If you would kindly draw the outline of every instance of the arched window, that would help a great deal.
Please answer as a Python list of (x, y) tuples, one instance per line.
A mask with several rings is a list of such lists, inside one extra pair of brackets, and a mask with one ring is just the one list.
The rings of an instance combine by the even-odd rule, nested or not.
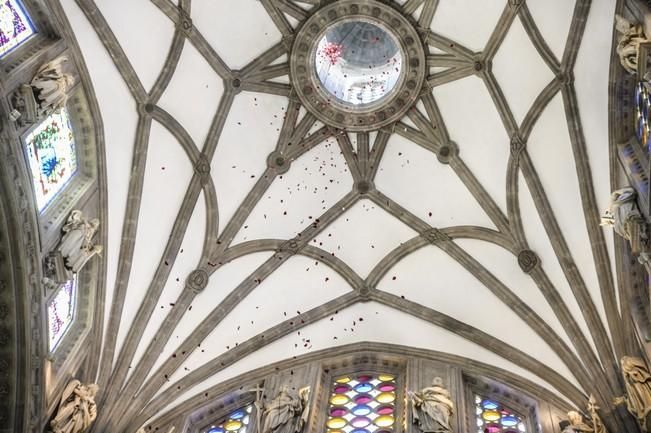
[(475, 397), (476, 415), (478, 433), (526, 433), (527, 431), (525, 423), (522, 418), (518, 416), (497, 401), (476, 395)]
[(387, 432), (392, 431), (395, 423), (397, 388), (394, 374), (384, 374), (362, 373), (337, 377), (332, 383), (326, 425), (330, 432), (360, 433)]
[(54, 351), (73, 321), (74, 317), (75, 304), (77, 295), (77, 280), (75, 276), (74, 278), (62, 285), (55, 293), (52, 299), (49, 301), (47, 314), (48, 318), (49, 344), (49, 348), (50, 352)]
[(204, 433), (246, 433), (250, 420), (251, 413), (254, 405), (249, 405), (232, 412), (223, 422), (211, 426), (206, 429)]
[(72, 178), (77, 170), (77, 153), (71, 124), (67, 109), (64, 107), (49, 116), (29, 133), (25, 139), (25, 151), (32, 176), (36, 200), (39, 211), (43, 211), (47, 206)]
[(0, 0), (0, 58), (5, 56), (36, 33), (35, 29), (27, 13), (19, 0)]

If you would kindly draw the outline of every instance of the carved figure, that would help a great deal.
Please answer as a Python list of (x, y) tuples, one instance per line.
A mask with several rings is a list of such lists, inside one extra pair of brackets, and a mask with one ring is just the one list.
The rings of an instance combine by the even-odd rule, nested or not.
[(590, 395), (588, 406), (588, 412), (590, 415), (591, 420), (594, 433), (608, 433), (600, 417), (597, 412), (600, 408), (597, 406), (595, 397), (592, 395)]
[(306, 423), (309, 412), (309, 408), (308, 404), (310, 387), (302, 388), (297, 395), (291, 392), (287, 386), (283, 386), (276, 397), (271, 402), (265, 403), (260, 397), (255, 403), (260, 414), (261, 421), (258, 426), (258, 433), (301, 433)]
[(606, 225), (613, 226), (615, 232), (630, 242), (633, 255), (638, 256), (638, 262), (646, 265), (649, 260), (649, 240), (647, 226), (636, 202), (636, 193), (633, 188), (627, 187), (615, 191), (611, 193), (610, 202), (610, 207), (605, 212), (601, 219), (601, 225), (606, 226)]
[(561, 422), (562, 433), (590, 433), (594, 432), (594, 429), (584, 422), (583, 415), (576, 411), (571, 411), (567, 413), (568, 420), (562, 423)]
[(624, 356), (620, 362), (626, 390), (626, 396), (615, 398), (614, 403), (617, 405), (625, 403), (629, 412), (636, 417), (640, 426), (645, 433), (651, 431), (651, 374), (645, 362), (641, 358)]
[(52, 433), (83, 433), (87, 431), (97, 415), (97, 411), (95, 402), (95, 398), (98, 388), (96, 384), (83, 385), (79, 380), (72, 380), (66, 387), (63, 392), (56, 415), (50, 423)]
[(69, 59), (65, 56), (61, 56), (57, 58), (41, 66), (41, 67), (31, 81), (31, 87), (33, 88), (35, 97), (43, 114), (48, 115), (64, 106), (67, 100), (68, 92), (72, 87), (74, 83), (74, 79), (72, 75), (63, 72), (64, 65)]
[(73, 210), (63, 228), (64, 234), (59, 245), (58, 249), (65, 261), (66, 267), (74, 272), (79, 272), (87, 262), (91, 258), (95, 255), (100, 255), (103, 249), (102, 246), (93, 245), (92, 240), (99, 226), (99, 219), (85, 220), (82, 211), (78, 210)]
[(615, 28), (620, 35), (616, 51), (620, 58), (620, 62), (624, 69), (631, 74), (637, 73), (638, 67), (638, 51), (640, 43), (647, 41), (642, 24), (633, 24), (626, 19), (619, 15), (615, 15)]
[(447, 433), (452, 432), (450, 421), (451, 417), (454, 412), (454, 404), (451, 399), (449, 391), (443, 387), (443, 383), (441, 377), (436, 377), (433, 381), (432, 386), (424, 388), (419, 392), (408, 392), (412, 407), (413, 421), (423, 433)]

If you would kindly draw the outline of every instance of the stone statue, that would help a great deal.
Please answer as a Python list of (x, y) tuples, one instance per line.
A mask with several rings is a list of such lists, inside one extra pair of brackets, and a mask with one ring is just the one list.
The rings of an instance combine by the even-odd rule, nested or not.
[(590, 433), (594, 432), (594, 429), (585, 423), (583, 416), (579, 412), (575, 411), (571, 411), (567, 413), (568, 420), (561, 423), (562, 433)]
[(636, 200), (636, 193), (633, 188), (627, 187), (612, 192), (610, 199), (610, 205), (601, 218), (601, 226), (612, 226), (616, 233), (629, 241), (633, 255), (639, 258), (637, 260), (651, 270), (650, 266), (651, 257), (649, 249), (649, 239), (647, 225), (638, 207)]
[(255, 404), (260, 415), (260, 420), (258, 426), (258, 433), (301, 433), (307, 421), (309, 410), (308, 402), (309, 398), (310, 388), (306, 387), (299, 390), (298, 395), (291, 393), (287, 386), (283, 386), (276, 397), (271, 402), (266, 403), (259, 397)]
[(103, 246), (93, 244), (93, 239), (99, 227), (100, 222), (97, 218), (90, 220), (84, 218), (83, 212), (79, 210), (73, 210), (62, 229), (63, 235), (56, 249), (46, 258), (46, 269), (47, 277), (56, 283), (60, 284), (71, 279), (73, 273), (78, 273), (93, 256), (102, 254)]
[(640, 43), (647, 41), (643, 28), (641, 24), (633, 24), (621, 16), (616, 14), (615, 19), (615, 28), (620, 35), (616, 50), (620, 58), (620, 63), (629, 74), (636, 74), (638, 69), (638, 51)]
[(600, 417), (597, 412), (600, 408), (597, 406), (595, 397), (592, 395), (590, 395), (588, 406), (588, 412), (590, 415), (592, 425), (594, 433), (608, 433)]
[(67, 56), (61, 56), (41, 66), (31, 82), (31, 86), (40, 109), (43, 114), (48, 115), (64, 106), (68, 97), (68, 92), (74, 84), (74, 79), (72, 75), (63, 72), (64, 65), (68, 62)]
[(51, 433), (83, 433), (87, 431), (97, 415), (97, 411), (95, 402), (95, 398), (98, 388), (96, 384), (83, 385), (79, 380), (72, 380), (66, 387), (63, 392), (56, 415), (50, 423)]
[(97, 218), (90, 220), (85, 219), (81, 210), (73, 210), (62, 230), (64, 234), (59, 245), (58, 249), (65, 259), (66, 266), (74, 272), (78, 272), (91, 257), (102, 252), (102, 246), (93, 245), (92, 240), (99, 227), (99, 221)]
[(454, 412), (454, 404), (451, 399), (449, 391), (443, 387), (443, 383), (441, 377), (436, 377), (433, 381), (432, 386), (423, 389), (419, 392), (408, 392), (412, 407), (413, 421), (423, 433), (447, 433), (452, 432), (450, 421), (451, 417)]
[(651, 374), (645, 362), (641, 358), (624, 356), (620, 362), (626, 390), (625, 396), (616, 398), (614, 401), (615, 405), (626, 403), (627, 408), (630, 413), (637, 418), (639, 424), (643, 431), (647, 432), (651, 431)]

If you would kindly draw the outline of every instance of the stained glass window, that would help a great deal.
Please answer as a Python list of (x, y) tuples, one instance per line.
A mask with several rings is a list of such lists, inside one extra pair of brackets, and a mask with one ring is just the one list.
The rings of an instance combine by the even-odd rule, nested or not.
[(19, 0), (0, 0), (0, 59), (29, 38), (35, 34), (35, 30), (28, 16)]
[(368, 374), (364, 373), (336, 378), (332, 385), (332, 391), (329, 398), (328, 417), (326, 423), (327, 433), (392, 433), (395, 422), (395, 412), (396, 392), (397, 388), (394, 376), (389, 374)]
[(522, 419), (506, 408), (500, 403), (496, 401), (476, 396), (475, 398), (478, 433), (526, 433), (526, 427)]
[(236, 433), (246, 433), (249, 424), (252, 408), (252, 404), (243, 408), (237, 410), (232, 413), (219, 425), (215, 424), (206, 429), (204, 433), (225, 433), (229, 432)]
[(636, 99), (635, 103), (636, 109), (636, 123), (635, 128), (637, 137), (641, 145), (651, 153), (649, 137), (650, 129), (651, 125), (650, 124), (651, 104), (648, 83), (641, 81), (636, 87), (635, 95)]
[(42, 211), (62, 189), (75, 173), (77, 168), (77, 158), (74, 138), (68, 113), (65, 107), (47, 118), (30, 133), (25, 140), (25, 149), (33, 180), (38, 210)]
[(77, 285), (75, 277), (62, 286), (48, 305), (49, 342), (50, 351), (54, 350), (69, 327), (73, 320)]

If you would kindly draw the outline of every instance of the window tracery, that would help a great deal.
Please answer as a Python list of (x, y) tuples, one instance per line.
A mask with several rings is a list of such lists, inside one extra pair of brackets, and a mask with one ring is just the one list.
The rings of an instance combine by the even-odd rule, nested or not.
[(395, 424), (397, 392), (396, 377), (391, 374), (382, 374), (362, 373), (337, 377), (331, 385), (326, 425), (329, 433), (387, 433), (392, 431)]
[(68, 110), (64, 107), (49, 116), (25, 137), (25, 151), (28, 161), (33, 183), (38, 210), (42, 212), (73, 177), (77, 170), (77, 155), (74, 137)]
[(0, 0), (0, 58), (5, 56), (36, 33), (36, 31), (27, 13), (19, 0)]

